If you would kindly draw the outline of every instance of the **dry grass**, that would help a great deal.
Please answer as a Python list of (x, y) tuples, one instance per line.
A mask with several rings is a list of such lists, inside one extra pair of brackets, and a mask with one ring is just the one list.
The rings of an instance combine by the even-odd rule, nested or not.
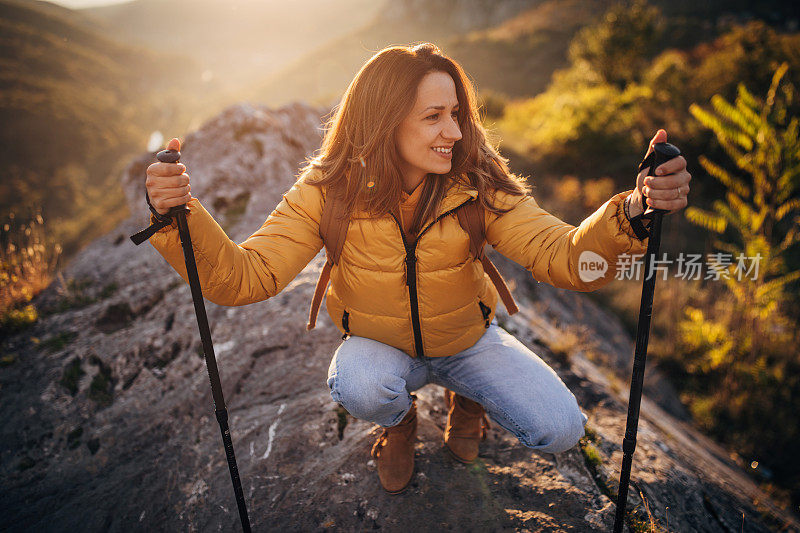
[(12, 213), (2, 226), (0, 234), (0, 329), (13, 329), (36, 320), (36, 310), (27, 303), (51, 282), (61, 253), (61, 245), (52, 242), (48, 236), (42, 216), (38, 213), (28, 222), (22, 222)]

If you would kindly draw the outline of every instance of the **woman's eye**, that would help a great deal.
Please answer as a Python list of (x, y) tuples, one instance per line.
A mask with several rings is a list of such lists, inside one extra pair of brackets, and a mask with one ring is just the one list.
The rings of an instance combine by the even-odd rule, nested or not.
[[(440, 113), (436, 113), (427, 117), (429, 119), (434, 118), (438, 118), (439, 114)], [(457, 118), (458, 116), (458, 112), (456, 111), (452, 113), (453, 116)]]

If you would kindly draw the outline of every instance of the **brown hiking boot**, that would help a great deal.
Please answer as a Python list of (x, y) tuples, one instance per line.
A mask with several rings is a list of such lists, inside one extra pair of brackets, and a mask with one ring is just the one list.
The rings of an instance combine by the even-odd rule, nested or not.
[(479, 443), (486, 439), (486, 430), (491, 427), (482, 405), (457, 394), (450, 390), (445, 388), (444, 392), (446, 404), (448, 409), (447, 423), (444, 433), (444, 439), (445, 447), (456, 460), (469, 464), (478, 456)]
[(411, 480), (414, 468), (414, 446), (416, 439), (417, 429), (416, 400), (414, 400), (410, 409), (401, 422), (395, 426), (384, 428), (371, 450), (372, 457), (376, 458), (378, 474), (381, 484), (386, 491), (392, 494), (397, 494), (403, 492)]

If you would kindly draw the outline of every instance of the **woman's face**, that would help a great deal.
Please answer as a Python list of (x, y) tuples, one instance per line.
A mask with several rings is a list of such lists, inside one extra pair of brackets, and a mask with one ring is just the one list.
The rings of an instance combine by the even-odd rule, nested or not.
[[(406, 184), (415, 185), (424, 178), (427, 173), (444, 174), (451, 170), (452, 148), (455, 142), (462, 138), (457, 119), (458, 104), (454, 81), (446, 72), (436, 71), (426, 75), (419, 84), (415, 103), (411, 111), (399, 125), (396, 137), (396, 144), (402, 163), (401, 171)], [(441, 153), (434, 150), (435, 146), (446, 149), (447, 153)]]

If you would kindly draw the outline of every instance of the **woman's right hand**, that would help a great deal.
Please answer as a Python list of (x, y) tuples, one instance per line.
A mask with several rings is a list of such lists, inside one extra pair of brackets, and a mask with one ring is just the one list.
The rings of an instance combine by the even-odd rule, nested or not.
[[(181, 163), (171, 163), (157, 162), (150, 165), (146, 171), (147, 178), (145, 183), (150, 202), (156, 211), (162, 215), (166, 215), (172, 207), (186, 204), (192, 197), (190, 191), (190, 179), (186, 172), (186, 167)], [(180, 140), (173, 137), (166, 148), (180, 151)]]

